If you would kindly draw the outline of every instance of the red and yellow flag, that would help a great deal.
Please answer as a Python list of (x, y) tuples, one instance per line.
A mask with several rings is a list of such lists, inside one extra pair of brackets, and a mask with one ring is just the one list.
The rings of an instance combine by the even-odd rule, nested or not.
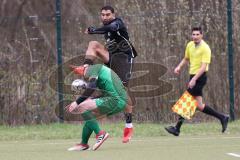
[(173, 112), (174, 112), (178, 114), (187, 119), (191, 119), (191, 118), (194, 114), (197, 106), (197, 102), (193, 96), (187, 91), (185, 91), (181, 97), (172, 108)]

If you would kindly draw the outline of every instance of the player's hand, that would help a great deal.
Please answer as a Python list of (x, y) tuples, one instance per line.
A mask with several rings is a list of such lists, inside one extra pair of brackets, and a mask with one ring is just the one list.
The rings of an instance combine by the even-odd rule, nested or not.
[(78, 106), (78, 105), (75, 100), (74, 102), (72, 102), (69, 106), (67, 110), (69, 111), (67, 112), (71, 112), (70, 113), (74, 111)]
[(176, 74), (180, 74), (180, 70), (181, 70), (180, 66), (177, 66), (174, 70), (175, 75)]
[(95, 32), (96, 28), (91, 26), (92, 27), (88, 27), (86, 32), (88, 33), (86, 34), (93, 34)]
[(191, 89), (196, 85), (196, 80), (195, 79), (191, 79), (189, 83), (188, 84), (188, 88), (192, 88)]

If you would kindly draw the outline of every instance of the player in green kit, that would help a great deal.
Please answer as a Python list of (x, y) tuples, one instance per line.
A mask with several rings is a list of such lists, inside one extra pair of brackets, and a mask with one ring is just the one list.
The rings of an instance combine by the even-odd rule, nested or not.
[[(114, 72), (109, 68), (101, 64), (97, 64), (95, 65), (87, 65), (76, 67), (72, 70), (77, 74), (84, 77), (87, 81), (87, 86), (84, 92), (77, 100), (73, 102), (66, 108), (68, 112), (75, 114), (79, 114), (80, 113), (85, 122), (83, 128), (82, 135), (82, 139), (81, 143), (74, 146), (68, 149), (70, 151), (78, 151), (85, 150), (89, 148), (88, 141), (93, 131), (96, 135), (97, 143), (93, 146), (93, 150), (98, 149), (104, 141), (108, 138), (109, 134), (106, 132), (100, 129), (97, 119), (97, 117), (102, 116), (108, 116), (116, 114), (123, 111), (125, 109), (127, 102), (127, 94), (122, 82), (115, 72)], [(92, 99), (90, 97), (96, 89), (100, 90), (103, 95), (99, 98)]]

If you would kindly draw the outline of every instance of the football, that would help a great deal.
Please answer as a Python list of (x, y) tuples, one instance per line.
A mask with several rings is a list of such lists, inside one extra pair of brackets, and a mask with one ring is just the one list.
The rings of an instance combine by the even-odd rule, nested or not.
[(82, 91), (80, 90), (86, 88), (87, 84), (84, 80), (80, 79), (77, 79), (73, 81), (71, 85), (72, 92), (73, 91), (78, 92)]

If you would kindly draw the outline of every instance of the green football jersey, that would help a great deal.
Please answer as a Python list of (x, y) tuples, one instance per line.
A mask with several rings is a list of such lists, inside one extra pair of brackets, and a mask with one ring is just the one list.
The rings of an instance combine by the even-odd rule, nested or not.
[(127, 96), (126, 95), (126, 91), (120, 79), (116, 73), (109, 68), (105, 66), (102, 64), (98, 64), (94, 65), (90, 65), (87, 70), (86, 75), (86, 77), (93, 78), (97, 78), (97, 84), (98, 89), (100, 89), (103, 94), (103, 96), (109, 96), (117, 98), (121, 98), (125, 100)]

